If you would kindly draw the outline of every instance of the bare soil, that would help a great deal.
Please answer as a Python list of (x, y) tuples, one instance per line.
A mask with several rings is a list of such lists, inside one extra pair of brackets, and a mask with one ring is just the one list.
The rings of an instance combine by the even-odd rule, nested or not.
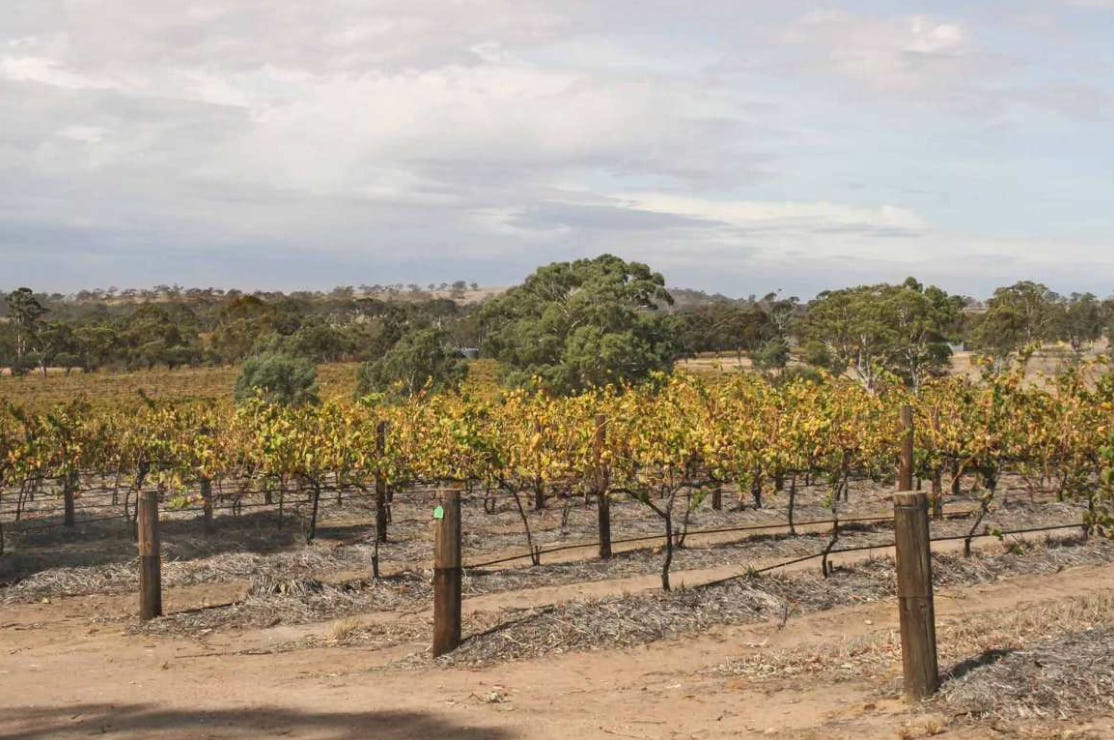
[[(193, 511), (169, 516), (164, 523), (164, 617), (142, 625), (136, 621), (135, 549), (124, 521), (86, 522), (75, 530), (7, 531), (9, 548), (0, 565), (0, 737), (248, 737), (677, 738), (1114, 737), (1114, 713), (1102, 700), (1114, 659), (1114, 544), (1048, 538), (1044, 532), (975, 540), (975, 558), (961, 558), (962, 541), (937, 542), (937, 608), (944, 687), (939, 698), (915, 708), (902, 702), (889, 527), (867, 522), (841, 531), (840, 547), (870, 546), (834, 557), (835, 575), (824, 580), (814, 559), (754, 579), (746, 571), (815, 552), (829, 540), (826, 524), (787, 532), (783, 508), (755, 509), (729, 494), (722, 512), (702, 506), (689, 524), (694, 530), (770, 524), (769, 530), (690, 535), (675, 559), (672, 594), (660, 593), (660, 522), (635, 505), (615, 506), (616, 535), (652, 537), (620, 545), (615, 559), (603, 564), (593, 557), (594, 510), (572, 502), (528, 514), (538, 542), (551, 545), (585, 542), (585, 547), (547, 553), (536, 567), (525, 558), (467, 571), (464, 604), (466, 643), (453, 657), (430, 659), (429, 491), (396, 500), (390, 542), (381, 548), (384, 580), (370, 579), (369, 507), (359, 499), (328, 500), (317, 542), (306, 546), (295, 514), (280, 529), (272, 511), (219, 516), (215, 535), (203, 536)], [(476, 496), (465, 505), (467, 563), (523, 553), (524, 540), (514, 501), (503, 497), (490, 515)], [(1081, 512), (1011, 480), (999, 498), (1003, 503), (983, 525), (1011, 529), (1078, 522)], [(890, 508), (885, 489), (864, 484), (842, 508), (841, 517), (884, 515)], [(797, 521), (825, 518), (820, 489), (802, 491)], [(937, 537), (967, 533), (973, 522), (957, 517), (932, 523)], [(972, 502), (960, 496), (950, 507), (958, 513)]]
[[(404, 655), (423, 648), (424, 636), (408, 644), (344, 646), (345, 621), (210, 633), (190, 639), (137, 634), (126, 623), (102, 624), (93, 615), (125, 617), (135, 607), (131, 596), (81, 596), (46, 604), (8, 604), (0, 613), (0, 732), (3, 737), (74, 737), (103, 732), (115, 737), (212, 738), (273, 736), (316, 738), (547, 738), (592, 737), (677, 738), (752, 737), (808, 738), (985, 737), (991, 728), (942, 702), (911, 708), (897, 697), (899, 665), (891, 653), (897, 610), (889, 599), (745, 625), (721, 626), (642, 646), (558, 654), (478, 669), (432, 663), (392, 669)], [(1007, 650), (1090, 623), (1114, 621), (1111, 599), (1114, 564), (1068, 568), (1062, 573), (1022, 576), (975, 586), (940, 589), (937, 600), (942, 645), (960, 624), (970, 634), (975, 624), (984, 641), (965, 650), (978, 656), (990, 650)], [(1109, 738), (1114, 726), (1110, 710), (1097, 707), (1091, 716), (1000, 725), (1010, 738), (1029, 731), (1036, 737), (1065, 737), (1068, 730)], [(168, 612), (182, 612), (221, 595), (196, 586), (167, 591)], [(869, 670), (859, 670), (834, 652), (853, 644), (875, 646)], [(303, 649), (275, 650), (309, 634), (325, 638)], [(1025, 633), (1009, 631), (1018, 613), (1032, 616)], [(775, 666), (757, 674), (736, 667), (758, 661)], [(1093, 606), (1069, 613), (1062, 605), (1089, 599)]]

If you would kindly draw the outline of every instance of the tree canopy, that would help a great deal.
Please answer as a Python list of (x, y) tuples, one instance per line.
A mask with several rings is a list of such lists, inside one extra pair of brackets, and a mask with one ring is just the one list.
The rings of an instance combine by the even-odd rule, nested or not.
[(911, 277), (900, 285), (878, 284), (821, 293), (809, 306), (802, 328), (803, 337), (810, 343), (808, 361), (821, 364), (837, 375), (849, 370), (868, 389), (873, 390), (881, 372), (892, 372), (916, 390), (928, 376), (946, 371), (951, 352), (947, 340), (958, 328), (962, 299), (933, 286), (925, 287)]
[(595, 258), (550, 264), (535, 271), (523, 283), (483, 306), (481, 318), (486, 353), (510, 367), (507, 384), (523, 386), (537, 384), (555, 393), (569, 393), (591, 386), (638, 381), (654, 371), (668, 371), (680, 351), (671, 319), (658, 309), (673, 302), (661, 274), (638, 262), (627, 262), (609, 254)]
[(380, 359), (363, 365), (357, 374), (357, 394), (381, 393), (401, 397), (411, 396), (423, 390), (434, 392), (457, 389), (467, 375), (467, 365), (459, 351), (448, 346), (446, 332), (435, 329), (420, 329), (405, 335)]
[(237, 402), (242, 402), (257, 396), (267, 403), (283, 406), (299, 406), (318, 403), (316, 369), (308, 359), (279, 354), (263, 354), (248, 358), (244, 363), (241, 374), (235, 383), (234, 396)]

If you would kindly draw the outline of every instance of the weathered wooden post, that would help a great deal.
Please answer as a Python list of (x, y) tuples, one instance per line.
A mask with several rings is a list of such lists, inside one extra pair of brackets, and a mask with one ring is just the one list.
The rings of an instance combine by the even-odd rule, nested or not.
[(918, 701), (934, 693), (939, 685), (934, 609), (927, 493), (912, 491), (913, 426), (911, 407), (904, 406), (901, 413), (903, 432), (899, 481), (902, 491), (895, 494), (894, 501), (897, 588), (903, 663), (904, 691), (907, 701)]
[(158, 493), (154, 491), (141, 492), (138, 508), (139, 589), (140, 593), (140, 619), (146, 621), (162, 615), (161, 572), (160, 540), (158, 530)]
[(610, 512), (610, 501), (608, 493), (609, 483), (609, 478), (603, 459), (603, 453), (606, 442), (606, 415), (598, 414), (595, 419), (594, 454), (598, 511), (599, 559), (610, 559), (612, 555)]
[(913, 410), (910, 405), (903, 405), (900, 414), (902, 428), (901, 449), (897, 491), (913, 491), (914, 455), (914, 443)]
[(388, 533), (387, 489), (386, 476), (381, 470), (383, 458), (385, 454), (387, 422), (382, 420), (377, 423), (375, 446), (379, 464), (375, 475), (376, 505), (376, 537), (378, 542), (386, 542)]
[(434, 511), (435, 528), (434, 559), (434, 617), (433, 656), (437, 657), (452, 651), (459, 646), (461, 639), (462, 562), (461, 553), (461, 515), (459, 490), (442, 491), (441, 502)]
[(199, 482), (200, 492), (202, 498), (203, 510), (203, 530), (206, 535), (211, 534), (214, 528), (213, 515), (214, 516), (212, 490), (212, 480), (207, 477), (202, 477)]
[(65, 526), (71, 528), (75, 526), (75, 492), (79, 484), (79, 477), (77, 472), (71, 472), (66, 475), (63, 485), (64, 515), (63, 522)]

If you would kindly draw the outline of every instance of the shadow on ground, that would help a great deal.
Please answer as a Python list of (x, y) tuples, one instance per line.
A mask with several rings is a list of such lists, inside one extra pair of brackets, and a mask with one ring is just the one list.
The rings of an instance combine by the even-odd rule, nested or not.
[[(87, 567), (130, 562), (137, 557), (133, 526), (120, 517), (104, 521), (87, 522), (79, 519), (74, 528), (57, 527), (23, 533), (18, 525), (4, 523), (9, 546), (0, 561), (0, 584), (10, 584), (50, 568)], [(274, 513), (259, 511), (237, 516), (222, 516), (217, 518), (213, 535), (204, 535), (200, 519), (170, 519), (160, 523), (160, 535), (164, 544), (164, 557), (171, 550), (177, 559), (190, 560), (231, 552), (247, 551), (264, 554), (300, 546), (305, 540), (290, 516), (281, 528)]]
[(508, 740), (516, 736), (506, 730), (463, 726), (430, 714), (399, 711), (380, 711), (337, 713), (304, 713), (282, 708), (260, 708), (240, 710), (194, 711), (171, 710), (143, 704), (119, 706), (96, 704), (48, 708), (18, 708), (5, 711), (0, 722), (0, 738), (62, 738), (95, 735), (136, 738), (259, 737), (285, 736), (327, 738), (334, 740), (425, 738), (453, 738), (459, 740)]
[(942, 682), (957, 680), (974, 670), (984, 666), (991, 665), (1015, 652), (1009, 649), (992, 649), (984, 651), (977, 656), (961, 661), (940, 676)]

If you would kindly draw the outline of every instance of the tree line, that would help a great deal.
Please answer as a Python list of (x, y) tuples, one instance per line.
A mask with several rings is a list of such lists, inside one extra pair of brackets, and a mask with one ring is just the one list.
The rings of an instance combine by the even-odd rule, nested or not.
[[(1039, 282), (1023, 281), (999, 288), (984, 303), (910, 278), (899, 284), (865, 285), (826, 291), (807, 302), (777, 293), (736, 299), (689, 290), (668, 290), (663, 277), (646, 265), (603, 254), (597, 258), (547, 264), (521, 284), (476, 305), (411, 290), (407, 298), (343, 286), (328, 293), (243, 293), (159, 287), (149, 295), (121, 301), (101, 290), (68, 298), (20, 288), (6, 295), (0, 309), (0, 364), (19, 374), (55, 367), (85, 371), (241, 363), (249, 359), (272, 374), (280, 358), (298, 358), (303, 363), (361, 360), (360, 391), (410, 395), (425, 389), (455, 388), (464, 377), (463, 351), (499, 361), (507, 385), (568, 393), (603, 385), (636, 382), (657, 371), (669, 371), (678, 359), (712, 352), (749, 360), (755, 369), (774, 377), (823, 371), (853, 377), (870, 390), (885, 376), (895, 376), (915, 391), (930, 377), (946, 373), (953, 351), (961, 346), (981, 354), (992, 370), (1001, 371), (1013, 358), (1049, 343), (1061, 343), (1069, 354), (1081, 355), (1114, 333), (1114, 300), (1087, 293), (1057, 294)], [(460, 280), (449, 289), (462, 292), (467, 286)]]

